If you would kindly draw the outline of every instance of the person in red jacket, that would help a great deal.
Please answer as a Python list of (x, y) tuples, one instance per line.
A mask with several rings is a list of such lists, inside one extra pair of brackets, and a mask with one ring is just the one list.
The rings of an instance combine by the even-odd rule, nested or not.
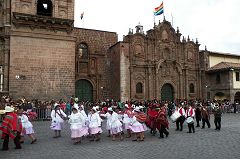
[(169, 129), (169, 124), (166, 113), (166, 109), (165, 107), (161, 107), (159, 111), (158, 115), (156, 119), (157, 125), (157, 129), (158, 129), (160, 134), (160, 138), (164, 138), (164, 134), (165, 134), (167, 138), (169, 134), (170, 133), (166, 130)]
[(156, 133), (156, 118), (158, 114), (158, 112), (155, 107), (155, 105), (150, 105), (148, 108), (147, 114), (148, 116), (148, 120), (147, 124), (151, 130), (150, 133), (153, 135), (157, 134)]
[(14, 141), (15, 147), (16, 145), (15, 149), (21, 149), (20, 139), (21, 137), (22, 125), (19, 119), (18, 118), (17, 114), (14, 112), (14, 108), (6, 105), (5, 110), (6, 115), (3, 120), (2, 125), (0, 128), (0, 129), (2, 132), (2, 138), (4, 139), (3, 144), (2, 150), (6, 150), (5, 151), (9, 149), (8, 145), (9, 143), (9, 137), (13, 139)]

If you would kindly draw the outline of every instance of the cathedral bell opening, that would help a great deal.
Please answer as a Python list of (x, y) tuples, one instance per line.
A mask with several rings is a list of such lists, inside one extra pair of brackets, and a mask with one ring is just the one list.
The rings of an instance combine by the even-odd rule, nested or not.
[(37, 5), (37, 15), (50, 16), (52, 16), (53, 5), (51, 0), (38, 0)]

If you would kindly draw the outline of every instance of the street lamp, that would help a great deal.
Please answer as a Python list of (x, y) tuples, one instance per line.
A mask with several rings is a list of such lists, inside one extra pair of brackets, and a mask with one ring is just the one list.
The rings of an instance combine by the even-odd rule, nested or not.
[(103, 101), (103, 91), (104, 87), (102, 86), (100, 87), (101, 91), (101, 97)]

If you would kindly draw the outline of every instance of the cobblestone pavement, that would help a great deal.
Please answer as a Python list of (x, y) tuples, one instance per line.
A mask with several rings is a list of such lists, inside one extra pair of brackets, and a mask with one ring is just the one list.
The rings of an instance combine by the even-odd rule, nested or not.
[(156, 159), (160, 158), (173, 159), (215, 159), (240, 159), (240, 114), (224, 114), (222, 120), (222, 127), (221, 131), (216, 131), (213, 122), (213, 116), (211, 119), (211, 129), (207, 128), (203, 129), (197, 128), (195, 134), (187, 134), (187, 126), (185, 123), (183, 132), (175, 131), (175, 125), (171, 123), (170, 128), (170, 134), (168, 138), (161, 139), (157, 138), (159, 134), (155, 136), (150, 135), (149, 130), (145, 134), (145, 142), (132, 142), (131, 139), (124, 139), (124, 141), (111, 141), (111, 138), (106, 137), (107, 135), (106, 130), (101, 136), (101, 141), (97, 142), (91, 142), (86, 138), (78, 145), (73, 145), (70, 136), (69, 125), (65, 123), (65, 128), (62, 133), (62, 137), (57, 139), (52, 138), (53, 132), (49, 129), (50, 121), (37, 122), (33, 122), (38, 140), (36, 144), (31, 145), (29, 140), (27, 137), (23, 146), (23, 150), (15, 150), (11, 140), (10, 150), (6, 152), (4, 151), (0, 151), (0, 159), (45, 159), (49, 158), (54, 159), (99, 159), (97, 158), (106, 159), (126, 159), (124, 158), (133, 159)]

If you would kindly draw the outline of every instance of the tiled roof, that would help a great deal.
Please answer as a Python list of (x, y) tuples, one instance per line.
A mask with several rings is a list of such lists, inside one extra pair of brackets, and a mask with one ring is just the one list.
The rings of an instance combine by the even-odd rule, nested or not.
[(213, 72), (226, 70), (235, 69), (240, 69), (240, 63), (236, 63), (226, 62), (223, 62), (219, 63), (213, 66), (206, 71), (209, 72)]

